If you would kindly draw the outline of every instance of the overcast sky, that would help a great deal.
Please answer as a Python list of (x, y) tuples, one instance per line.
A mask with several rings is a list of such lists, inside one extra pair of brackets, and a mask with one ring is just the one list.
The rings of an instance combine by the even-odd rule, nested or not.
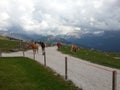
[(120, 30), (120, 0), (0, 0), (0, 30), (9, 30), (15, 28), (15, 30), (19, 30), (31, 32), (35, 33), (48, 35), (49, 34), (56, 35), (60, 34), (64, 34), (75, 31), (84, 32), (84, 33), (91, 32), (99, 34), (100, 33), (106, 30)]

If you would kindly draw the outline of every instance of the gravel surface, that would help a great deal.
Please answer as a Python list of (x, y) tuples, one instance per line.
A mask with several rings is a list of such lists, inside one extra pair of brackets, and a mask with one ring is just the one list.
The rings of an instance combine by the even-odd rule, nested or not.
[[(47, 48), (46, 49), (46, 65), (62, 76), (65, 77), (65, 57), (67, 57), (68, 67), (68, 80), (70, 80), (77, 86), (83, 89), (84, 90), (112, 90), (112, 71), (115, 70), (117, 71), (117, 79), (116, 84), (117, 82), (117, 89), (115, 90), (120, 90), (120, 70), (115, 69), (99, 65), (95, 64), (79, 59), (62, 53), (57, 51), (57, 47), (49, 47)], [(44, 56), (40, 53), (42, 53), (40, 48), (39, 51), (40, 52), (36, 54), (34, 58), (34, 56), (32, 50), (26, 51), (25, 53), (25, 57), (28, 57), (34, 59), (44, 65)], [(19, 56), (23, 56), (23, 52), (14, 52), (12, 53), (2, 53), (3, 58), (4, 57)]]

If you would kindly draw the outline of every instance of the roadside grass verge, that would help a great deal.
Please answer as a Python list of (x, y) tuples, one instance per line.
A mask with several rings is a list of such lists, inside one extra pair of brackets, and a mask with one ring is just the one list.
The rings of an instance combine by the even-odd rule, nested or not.
[(81, 46), (80, 50), (79, 50), (75, 53), (76, 52), (71, 52), (71, 47), (69, 46), (62, 46), (59, 50), (60, 52), (71, 55), (72, 56), (83, 59), (84, 60), (90, 61), (90, 62), (106, 66), (120, 69), (120, 53), (116, 53), (104, 52), (97, 50), (91, 50), (86, 48), (82, 48)]
[(63, 80), (63, 78), (59, 76), (56, 76), (54, 72), (50, 69), (46, 67), (42, 67), (44, 66), (35, 61), (27, 58), (19, 57), (1, 57), (0, 60), (0, 90), (81, 90), (76, 87), (70, 82)]

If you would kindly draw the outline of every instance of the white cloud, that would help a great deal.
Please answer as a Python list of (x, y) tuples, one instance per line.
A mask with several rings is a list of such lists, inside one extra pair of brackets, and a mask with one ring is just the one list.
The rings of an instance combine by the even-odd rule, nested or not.
[(96, 31), (92, 33), (96, 35), (102, 34), (105, 32), (103, 31)]
[[(71, 32), (75, 30), (80, 30), (80, 28), (79, 27), (67, 26), (58, 26), (58, 30), (61, 31), (61, 34), (65, 34), (69, 32)], [(58, 32), (58, 34), (59, 34), (59, 33)]]
[(2, 12), (0, 15), (0, 19), (1, 17), (0, 22), (0, 30), (7, 30), (6, 27), (8, 27), (9, 23), (7, 22), (9, 18), (9, 16), (6, 12)]
[[(29, 0), (0, 0), (0, 30), (6, 30), (13, 26), (17, 25), (21, 27), (25, 31), (30, 31), (35, 33), (44, 34), (65, 34), (72, 31), (78, 30), (83, 32), (92, 32), (91, 27), (92, 29), (113, 30), (120, 30), (120, 14), (119, 16), (120, 10), (120, 5), (119, 0), (74, 0)], [(87, 28), (87, 31), (85, 29), (83, 28)]]
[(101, 8), (103, 4), (103, 0), (98, 0), (100, 1), (94, 1), (93, 4), (94, 2), (94, 7), (97, 8)]

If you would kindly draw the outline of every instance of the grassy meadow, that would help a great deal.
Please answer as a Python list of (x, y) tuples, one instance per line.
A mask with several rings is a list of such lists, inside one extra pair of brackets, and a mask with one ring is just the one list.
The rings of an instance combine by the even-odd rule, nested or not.
[[(19, 49), (20, 48), (19, 45), (20, 45), (20, 41), (18, 40), (11, 40), (5, 37), (0, 36), (0, 48), (3, 52), (7, 52), (11, 49)], [(24, 43), (23, 41), (22, 44)]]
[(27, 58), (19, 57), (1, 57), (0, 60), (0, 90), (81, 90), (76, 87), (70, 82), (63, 80), (63, 78), (57, 75), (55, 75), (55, 73), (50, 69), (46, 67), (43, 67), (42, 65), (35, 61)]
[(102, 65), (111, 67), (120, 69), (120, 53), (114, 53), (106, 52), (95, 50), (91, 50), (86, 48), (82, 48), (82, 47), (75, 53), (76, 52), (71, 52), (71, 47), (69, 46), (63, 46), (58, 50), (61, 51), (63, 53), (68, 54), (75, 57), (80, 58), (84, 60), (85, 60), (95, 63)]

